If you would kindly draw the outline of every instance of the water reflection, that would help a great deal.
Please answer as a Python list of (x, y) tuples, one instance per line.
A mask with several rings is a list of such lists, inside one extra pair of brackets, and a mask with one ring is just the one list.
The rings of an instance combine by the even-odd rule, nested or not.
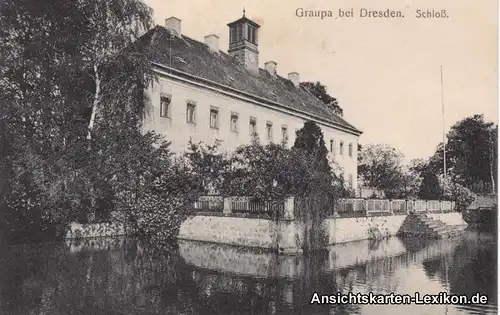
[[(137, 240), (123, 239), (101, 239), (82, 242), (56, 243), (7, 247), (1, 250), (0, 263), (0, 313), (4, 314), (303, 314), (384, 314), (388, 313), (423, 314), (496, 314), (496, 239), (491, 234), (468, 232), (460, 239), (428, 241), (393, 238), (379, 241), (364, 241), (329, 247), (327, 252), (310, 257), (278, 256), (272, 253), (203, 243), (181, 242), (176, 250), (155, 251)], [(486, 293), (491, 300), (491, 306), (397, 306), (371, 305), (317, 306), (309, 303), (314, 292), (332, 294), (338, 292), (413, 293), (417, 291), (431, 294), (446, 291), (456, 294)]]

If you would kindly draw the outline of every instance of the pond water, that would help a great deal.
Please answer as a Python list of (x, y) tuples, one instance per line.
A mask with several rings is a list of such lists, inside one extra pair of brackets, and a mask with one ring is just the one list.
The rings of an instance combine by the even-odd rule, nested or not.
[[(330, 247), (326, 253), (309, 257), (278, 256), (272, 253), (203, 243), (180, 242), (177, 249), (156, 251), (135, 239), (95, 239), (91, 241), (2, 247), (0, 258), (0, 314), (225, 314), (406, 314), (496, 314), (497, 297), (496, 250), (496, 237), (490, 233), (467, 231), (464, 235), (456, 239), (427, 241), (395, 238), (378, 241), (363, 241)], [(321, 294), (352, 293), (401, 294), (437, 294), (441, 292), (472, 295), (478, 292), (489, 297), (489, 305), (325, 305), (309, 304), (314, 292)]]

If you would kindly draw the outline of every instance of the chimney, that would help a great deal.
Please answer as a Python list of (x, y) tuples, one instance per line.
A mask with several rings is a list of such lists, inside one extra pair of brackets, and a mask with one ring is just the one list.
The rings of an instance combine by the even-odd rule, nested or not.
[(265, 65), (265, 69), (272, 77), (276, 76), (276, 69), (277, 63), (273, 61), (269, 61), (264, 64)]
[(211, 34), (204, 37), (205, 43), (212, 52), (219, 52), (219, 38), (218, 36), (214, 34)]
[(182, 34), (181, 29), (181, 20), (175, 17), (170, 17), (165, 20), (165, 26), (168, 30), (173, 32), (176, 36), (181, 37)]
[(288, 74), (288, 79), (293, 83), (295, 87), (299, 87), (300, 81), (299, 73), (295, 72), (292, 72)]

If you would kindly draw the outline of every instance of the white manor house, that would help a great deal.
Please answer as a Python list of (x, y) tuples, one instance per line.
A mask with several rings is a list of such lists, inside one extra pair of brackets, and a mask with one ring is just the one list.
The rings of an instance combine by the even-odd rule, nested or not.
[(205, 36), (204, 43), (183, 35), (181, 29), (181, 20), (175, 17), (166, 18), (165, 26), (156, 26), (139, 39), (138, 44), (142, 47), (152, 47), (155, 51), (153, 63), (160, 81), (152, 83), (149, 94), (152, 105), (152, 111), (144, 124), (144, 130), (154, 130), (158, 133), (166, 135), (173, 151), (180, 153), (187, 149), (189, 141), (212, 144), (217, 140), (222, 140), (222, 150), (233, 150), (241, 145), (250, 143), (254, 135), (258, 135), (262, 144), (271, 142), (282, 143), (292, 146), (295, 140), (296, 131), (303, 127), (305, 121), (310, 120), (315, 121), (321, 128), (330, 154), (344, 171), (344, 178), (353, 189), (357, 190), (357, 150), (358, 140), (362, 132), (328, 109), (320, 100), (299, 85), (299, 74), (293, 71), (285, 78), (277, 74), (277, 62), (270, 61), (264, 62), (264, 69), (259, 68), (259, 56), (258, 41), (260, 25), (244, 16), (229, 24), (229, 45), (227, 53), (222, 51), (219, 45), (219, 37), (213, 34)]

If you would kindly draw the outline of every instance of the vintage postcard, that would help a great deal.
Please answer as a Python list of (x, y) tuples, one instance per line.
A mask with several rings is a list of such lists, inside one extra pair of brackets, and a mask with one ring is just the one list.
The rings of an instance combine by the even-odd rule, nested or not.
[(370, 0), (231, 0), (3, 0), (0, 10), (0, 266), (0, 314), (297, 314), (497, 314), (498, 68), (498, 1), (444, 0)]

